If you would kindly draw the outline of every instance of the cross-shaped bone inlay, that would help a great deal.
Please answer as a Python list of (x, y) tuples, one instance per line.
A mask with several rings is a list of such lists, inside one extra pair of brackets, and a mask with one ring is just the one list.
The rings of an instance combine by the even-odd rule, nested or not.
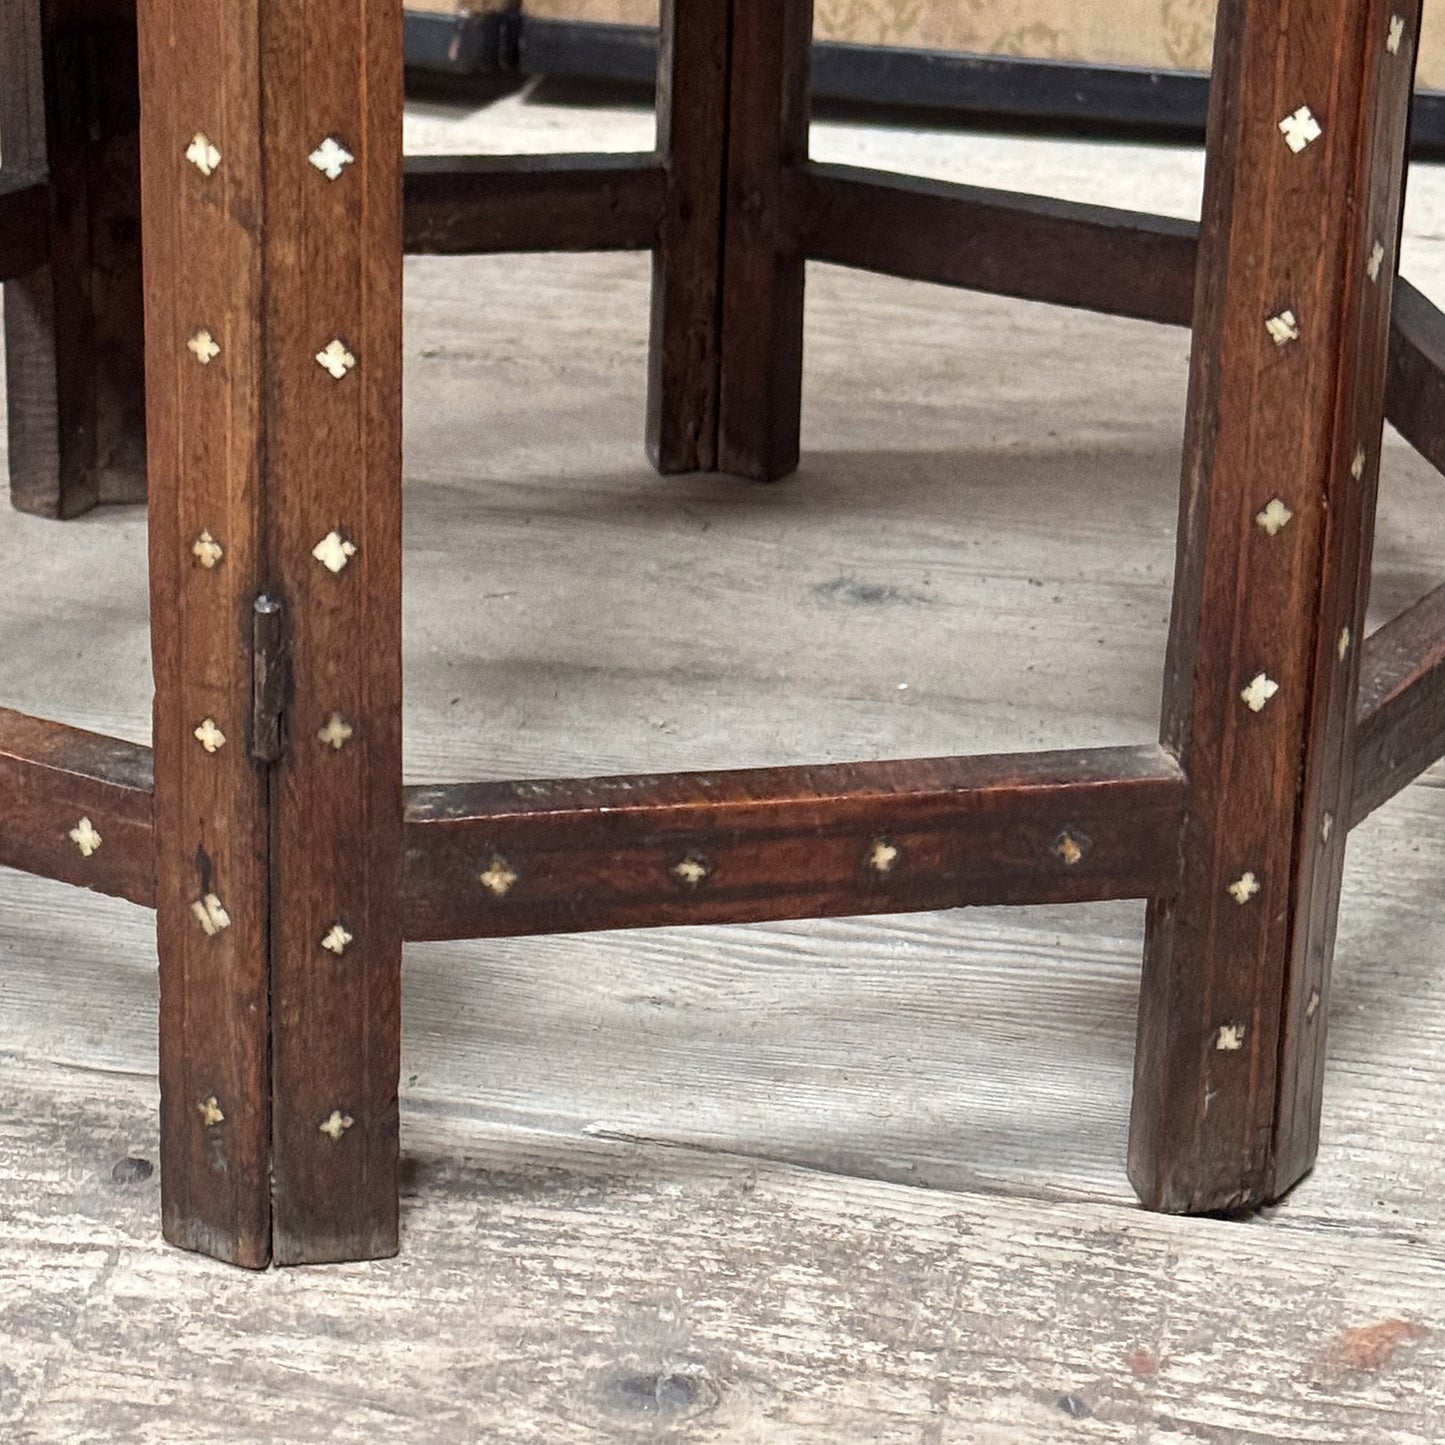
[(687, 887), (695, 889), (710, 876), (712, 869), (707, 861), (695, 854), (689, 854), (671, 868), (670, 872), (676, 879)]
[(1351, 474), (1356, 481), (1362, 480), (1367, 466), (1367, 455), (1365, 447), (1362, 445), (1357, 448), (1352, 460), (1351, 469)]
[(518, 882), (518, 875), (506, 859), (498, 854), (494, 854), (487, 869), (478, 877), (481, 884), (496, 897), (504, 897)]
[(334, 574), (339, 574), (357, 554), (358, 550), (356, 545), (336, 531), (331, 531), (313, 550), (312, 556)]
[(354, 728), (338, 713), (333, 712), (324, 727), (317, 734), (318, 741), (339, 752), (354, 735)]
[(186, 159), (200, 171), (203, 176), (210, 177), (218, 169), (222, 158), (220, 152), (203, 133), (197, 133), (186, 152)]
[(1376, 241), (1372, 248), (1367, 261), (1367, 273), (1369, 280), (1373, 283), (1378, 283), (1380, 276), (1385, 255), (1385, 249), (1382, 243)]
[(88, 817), (83, 817), (76, 826), (69, 831), (69, 837), (76, 845), (83, 857), (88, 859), (101, 847), (103, 839)]
[(339, 381), (345, 377), (357, 364), (356, 358), (340, 339), (335, 339), (324, 349), (316, 355), (316, 362), (335, 379)]
[(310, 163), (330, 180), (334, 182), (340, 178), (347, 166), (353, 162), (355, 158), (342, 144), (333, 137), (328, 136), (317, 149), (309, 157)]
[(192, 552), (201, 566), (208, 571), (214, 569), (224, 557), (224, 550), (215, 540), (208, 530), (202, 532), (192, 546)]
[(346, 1131), (353, 1126), (354, 1120), (350, 1115), (343, 1114), (340, 1110), (333, 1110), (329, 1117), (319, 1126), (319, 1131), (331, 1138), (332, 1142), (337, 1142)]
[(209, 893), (192, 904), (192, 912), (203, 931), (209, 937), (213, 937), (230, 926), (231, 920), (217, 895), (213, 893)]
[(1322, 128), (1308, 106), (1303, 106), (1279, 122), (1279, 129), (1291, 151), (1296, 154), (1303, 152), (1308, 146), (1322, 135)]
[(1246, 1032), (1246, 1026), (1242, 1024), (1227, 1024), (1219, 1028), (1216, 1039), (1216, 1049), (1221, 1052), (1237, 1052), (1243, 1049)]
[(1087, 850), (1086, 841), (1079, 838), (1069, 831), (1065, 831), (1055, 843), (1053, 851), (1068, 867), (1076, 866), (1085, 857)]
[(1279, 684), (1261, 672), (1241, 691), (1241, 698), (1249, 709), (1255, 713), (1260, 713), (1280, 690)]
[(201, 365), (208, 365), (220, 355), (221, 349), (208, 330), (203, 328), (194, 335), (187, 343), (187, 347)]
[(226, 737), (214, 720), (208, 716), (200, 725), (195, 728), (193, 734), (205, 751), (209, 754), (214, 754), (225, 745)]
[(886, 839), (878, 838), (873, 841), (868, 854), (868, 864), (876, 873), (885, 874), (891, 872), (899, 856), (899, 849)]
[(1339, 639), (1337, 649), (1339, 658), (1342, 662), (1348, 654), (1352, 640), (1352, 632), (1348, 626), (1342, 629)]
[(1250, 871), (1243, 874), (1241, 878), (1229, 886), (1227, 890), (1233, 899), (1241, 906), (1246, 905), (1260, 893), (1261, 885), (1254, 873)]
[(1256, 516), (1255, 520), (1258, 526), (1272, 538), (1276, 536), (1289, 524), (1294, 515), (1290, 508), (1279, 498), (1275, 498)]
[(1292, 310), (1287, 309), (1270, 318), (1265, 323), (1268, 334), (1277, 346), (1282, 347), (1300, 339), (1299, 324)]
[(321, 947), (339, 957), (343, 955), (348, 945), (354, 941), (353, 935), (339, 922), (332, 926), (321, 942)]
[(225, 1121), (225, 1116), (220, 1107), (216, 1096), (213, 1094), (208, 1096), (197, 1105), (205, 1127), (214, 1127)]
[(1396, 55), (1400, 53), (1405, 33), (1405, 21), (1403, 17), (1398, 15), (1393, 15), (1390, 20), (1386, 46), (1387, 52), (1392, 55)]

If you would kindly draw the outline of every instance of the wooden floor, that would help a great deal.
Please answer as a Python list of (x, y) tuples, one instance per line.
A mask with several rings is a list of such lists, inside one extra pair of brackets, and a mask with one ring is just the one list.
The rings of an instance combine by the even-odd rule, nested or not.
[[(1445, 1440), (1445, 778), (1437, 771), (1377, 815), (1351, 841), (1320, 1167), (1284, 1205), (1252, 1220), (1173, 1220), (1138, 1212), (1122, 1172), (1143, 908), (1120, 905), (420, 947), (408, 951), (402, 1121), (408, 1162), (402, 1257), (380, 1264), (248, 1276), (162, 1247), (157, 1232), (154, 948), (149, 914), (17, 875), (0, 875), (0, 1441), (11, 1442), (771, 1442), (1414, 1442)], [(805, 467), (772, 490), (708, 478), (661, 482), (641, 462), (648, 264), (644, 257), (412, 262), (408, 275), (407, 747), (411, 782), (1145, 742), (1155, 735), (1171, 568), (1187, 338), (1168, 331), (820, 269), (811, 276)], [(0, 515), (0, 702), (146, 740), (150, 699), (142, 515), (111, 512), (65, 526)], [(817, 155), (1190, 214), (1199, 201), (1200, 158), (1190, 152), (873, 130), (838, 120), (818, 127)], [(414, 106), (413, 149), (646, 147), (649, 121), (636, 109), (557, 94), (480, 111)], [(1391, 439), (1375, 577), (1380, 616), (1420, 596), (1445, 573), (1445, 484)], [(1420, 171), (1411, 201), (1406, 271), (1445, 296), (1445, 173)]]

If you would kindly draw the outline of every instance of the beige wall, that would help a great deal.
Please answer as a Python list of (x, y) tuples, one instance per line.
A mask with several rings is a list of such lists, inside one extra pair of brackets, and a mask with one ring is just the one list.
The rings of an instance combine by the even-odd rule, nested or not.
[[(870, 44), (895, 44), (973, 52), (1202, 70), (1209, 67), (1216, 0), (1046, 0), (815, 0), (820, 37)], [(656, 24), (659, 0), (523, 0), (523, 12), (549, 18), (587, 19), (637, 24)], [(1421, 84), (1445, 90), (1445, 8), (1428, 9), (1420, 66)]]

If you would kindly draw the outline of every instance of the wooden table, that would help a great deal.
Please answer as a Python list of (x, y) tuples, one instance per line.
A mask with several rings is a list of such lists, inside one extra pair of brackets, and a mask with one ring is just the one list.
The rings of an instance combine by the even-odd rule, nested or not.
[[(247, 1266), (371, 1257), (396, 1250), (400, 975), (402, 941), (1126, 898), (1149, 899), (1130, 1174), (1149, 1208), (1181, 1212), (1235, 1209), (1278, 1198), (1311, 1167), (1317, 1143), (1329, 976), (1344, 850), (1350, 827), (1445, 752), (1445, 593), (1363, 638), (1376, 479), (1385, 406), (1427, 457), (1444, 462), (1445, 319), (1395, 275), (1418, 4), (1225, 0), (1221, 10), (1203, 226), (809, 162), (808, 0), (670, 0), (665, 12), (655, 155), (402, 160), (401, 13), (394, 0), (141, 0), (139, 11), (155, 721), (153, 752), (14, 714), (0, 715), (0, 861), (156, 907), (160, 940), (163, 1213), (169, 1240)], [(403, 789), (401, 764), (401, 281), (403, 252), (455, 253), (650, 249), (656, 257), (648, 449), (663, 473), (717, 469), (768, 482), (797, 465), (805, 264), (813, 259), (1195, 329), (1176, 594), (1159, 746), (672, 776)], [(55, 182), (32, 172), (0, 191), (0, 277), (32, 277), (44, 256), (27, 218), (53, 208)], [(85, 371), (89, 358), (56, 331), (57, 367)]]

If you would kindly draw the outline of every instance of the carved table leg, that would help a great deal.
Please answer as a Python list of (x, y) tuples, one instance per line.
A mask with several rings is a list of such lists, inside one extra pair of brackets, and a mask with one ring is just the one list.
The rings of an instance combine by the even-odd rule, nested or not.
[(1328, 983), (1349, 810), (1358, 648), (1364, 621), (1418, 3), (1323, 0), (1302, 10), (1281, 0), (1226, 0), (1220, 10), (1197, 305), (1176, 598), (1166, 682), (1164, 741), (1178, 753), (1189, 779), (1178, 900), (1152, 908), (1144, 973), (1130, 1171), (1145, 1203), (1169, 1211), (1209, 1211), (1254, 1204), (1281, 1195), (1311, 1167), (1317, 1142)]
[[(395, 1250), (400, 936), (400, 547), (401, 11), (390, 0), (141, 0), (151, 473), (158, 928), (161, 954), (162, 1185), (166, 1235), (175, 1242), (251, 1266), (369, 1256)], [(283, 652), (295, 659), (288, 691)]]

